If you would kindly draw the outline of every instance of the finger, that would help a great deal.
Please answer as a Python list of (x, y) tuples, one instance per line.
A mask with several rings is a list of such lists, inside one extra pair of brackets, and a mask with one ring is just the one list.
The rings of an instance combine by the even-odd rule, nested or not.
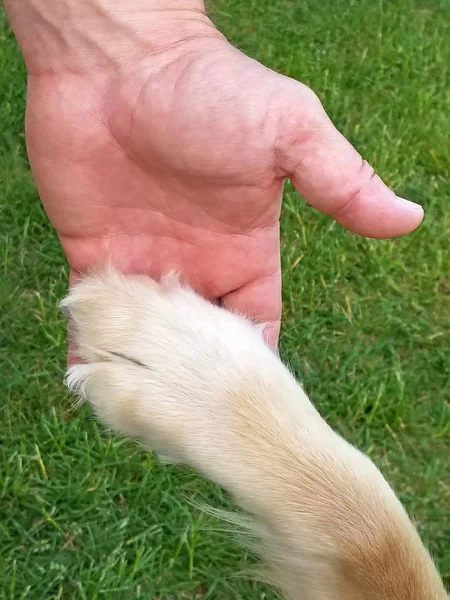
[(222, 305), (231, 311), (243, 314), (253, 320), (254, 322), (264, 324), (264, 337), (267, 343), (274, 349), (276, 349), (280, 330), (281, 312), (281, 272), (279, 269), (277, 272), (265, 278), (254, 281), (228, 294), (222, 298)]
[(382, 238), (393, 237), (407, 233), (415, 229), (423, 220), (423, 210), (419, 205), (398, 197), (384, 183), (371, 167), (334, 126), (324, 110), (320, 102), (310, 89), (306, 94), (302, 93), (300, 102), (302, 110), (296, 109), (290, 112), (290, 116), (284, 126), (288, 128), (281, 137), (281, 167), (285, 169), (297, 190), (313, 206), (322, 212), (329, 214), (339, 223), (353, 232), (370, 237)]
[[(70, 321), (67, 326), (68, 341), (68, 345), (67, 364), (69, 367), (80, 362), (80, 358), (77, 354), (75, 345), (73, 339)], [(81, 275), (79, 272), (72, 269), (70, 273), (69, 280), (69, 287), (72, 288), (77, 282), (80, 279)]]

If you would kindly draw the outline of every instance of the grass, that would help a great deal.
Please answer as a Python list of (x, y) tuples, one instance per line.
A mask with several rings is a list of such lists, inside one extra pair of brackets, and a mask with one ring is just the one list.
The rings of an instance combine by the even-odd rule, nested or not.
[[(271, 67), (310, 84), (320, 96), (337, 125), (399, 193), (424, 204), (427, 219), (417, 232), (400, 240), (379, 242), (356, 237), (310, 209), (288, 185), (283, 210), (284, 323), (281, 350), (328, 421), (373, 457), (396, 487), (434, 554), (446, 581), (450, 583), (450, 350), (450, 151), (448, 143), (450, 92), (450, 9), (447, 0), (245, 0), (214, 1), (215, 20), (234, 43)], [(66, 352), (65, 330), (56, 306), (66, 289), (67, 270), (58, 242), (37, 199), (26, 159), (23, 132), (25, 73), (18, 51), (3, 19), (0, 32), (0, 397), (0, 599), (93, 600), (216, 598), (255, 600), (274, 597), (269, 590), (234, 575), (251, 559), (223, 532), (221, 524), (202, 514), (186, 500), (193, 497), (226, 507), (230, 501), (220, 490), (186, 470), (162, 465), (137, 446), (106, 434), (85, 409), (74, 414), (61, 384)]]

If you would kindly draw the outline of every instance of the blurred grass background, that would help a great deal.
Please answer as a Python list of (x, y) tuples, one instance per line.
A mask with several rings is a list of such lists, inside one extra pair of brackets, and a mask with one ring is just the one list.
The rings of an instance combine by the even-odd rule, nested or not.
[[(214, 0), (213, 19), (237, 46), (276, 70), (309, 84), (320, 96), (333, 121), (399, 194), (422, 203), (426, 211), (426, 220), (416, 233), (396, 241), (376, 241), (358, 238), (311, 209), (287, 186), (282, 219), (284, 286), (284, 319), (281, 350), (326, 418), (378, 463), (414, 516), (445, 577), (450, 583), (450, 143), (450, 5), (447, 0)], [(61, 383), (65, 361), (65, 329), (56, 304), (66, 291), (67, 269), (57, 240), (38, 201), (26, 159), (23, 130), (26, 73), (18, 50), (4, 18), (0, 16), (0, 582), (0, 598), (10, 599), (157, 600), (206, 598), (269, 599), (274, 595), (263, 586), (234, 576), (251, 558), (225, 534), (222, 525), (201, 513), (185, 500), (194, 496), (220, 506), (229, 506), (229, 499), (218, 489), (185, 469), (164, 466), (133, 444), (107, 435), (86, 410), (74, 414)]]

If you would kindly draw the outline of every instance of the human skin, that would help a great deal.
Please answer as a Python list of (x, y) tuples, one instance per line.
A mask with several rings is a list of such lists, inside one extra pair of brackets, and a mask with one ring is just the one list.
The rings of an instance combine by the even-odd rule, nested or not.
[(309, 203), (355, 233), (378, 238), (400, 236), (417, 228), (423, 217), (422, 207), (397, 197), (331, 123), (316, 95), (303, 84), (273, 72), (235, 49), (208, 19), (202, 0), (5, 0), (6, 9), (28, 68), (26, 139), (32, 170), (44, 207), (59, 236), (74, 278), (105, 258), (127, 273), (145, 273), (155, 277), (174, 269), (201, 294), (266, 324), (265, 335), (270, 344), (276, 347), (281, 316), (281, 288), (279, 222), (283, 183), (288, 177)]

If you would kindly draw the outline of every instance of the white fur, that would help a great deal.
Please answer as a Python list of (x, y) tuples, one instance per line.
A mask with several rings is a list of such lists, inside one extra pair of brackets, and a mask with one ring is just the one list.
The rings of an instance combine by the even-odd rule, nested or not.
[(243, 507), (255, 516), (254, 528), (261, 539), (260, 550), (265, 559), (267, 577), (291, 600), (444, 600), (448, 598), (430, 557), (395, 495), (373, 463), (334, 432), (321, 417), (289, 371), (263, 341), (261, 330), (245, 319), (205, 301), (171, 274), (158, 283), (144, 276), (125, 276), (108, 267), (83, 279), (61, 304), (70, 314), (72, 330), (82, 363), (68, 369), (67, 386), (90, 401), (99, 417), (112, 428), (148, 444), (177, 461), (186, 462), (229, 490)]

